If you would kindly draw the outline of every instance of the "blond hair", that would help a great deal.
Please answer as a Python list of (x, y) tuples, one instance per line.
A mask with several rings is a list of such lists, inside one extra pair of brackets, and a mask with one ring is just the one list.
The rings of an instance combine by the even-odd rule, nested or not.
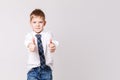
[(36, 9), (32, 11), (30, 15), (30, 21), (34, 18), (32, 17), (36, 17), (35, 16), (43, 18), (45, 21), (45, 16), (44, 12), (40, 9)]

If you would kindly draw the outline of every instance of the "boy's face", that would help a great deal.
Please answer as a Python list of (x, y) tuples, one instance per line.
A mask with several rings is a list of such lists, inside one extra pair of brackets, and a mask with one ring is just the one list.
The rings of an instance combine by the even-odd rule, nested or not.
[(39, 32), (43, 31), (44, 27), (46, 23), (46, 21), (41, 17), (35, 16), (35, 18), (34, 16), (30, 22), (31, 25), (34, 32), (35, 31), (37, 33), (41, 33)]

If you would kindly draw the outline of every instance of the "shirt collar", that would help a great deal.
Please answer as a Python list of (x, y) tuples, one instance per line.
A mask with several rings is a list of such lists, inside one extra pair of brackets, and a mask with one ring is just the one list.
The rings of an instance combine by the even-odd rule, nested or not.
[(44, 32), (43, 31), (39, 33), (37, 33), (33, 31), (32, 34), (35, 36), (37, 34), (43, 35)]

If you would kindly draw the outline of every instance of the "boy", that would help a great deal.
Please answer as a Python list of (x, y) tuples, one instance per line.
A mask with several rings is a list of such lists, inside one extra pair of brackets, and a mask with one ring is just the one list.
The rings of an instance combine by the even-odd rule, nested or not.
[(52, 68), (53, 64), (52, 53), (54, 53), (56, 49), (56, 47), (58, 44), (58, 42), (54, 40), (52, 40), (52, 37), (50, 33), (48, 32), (44, 32), (44, 28), (46, 23), (45, 19), (45, 15), (43, 11), (39, 9), (35, 9), (35, 11), (34, 9), (30, 15), (30, 23), (33, 31), (30, 33), (26, 35), (25, 41), (25, 45), (27, 48), (29, 53), (28, 56), (28, 67), (27, 80), (52, 80)]

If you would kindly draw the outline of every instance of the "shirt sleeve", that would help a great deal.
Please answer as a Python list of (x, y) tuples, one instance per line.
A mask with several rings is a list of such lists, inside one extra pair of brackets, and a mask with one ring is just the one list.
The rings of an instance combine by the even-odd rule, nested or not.
[(54, 39), (53, 34), (50, 32), (48, 32), (47, 35), (47, 44), (50, 44), (50, 41), (52, 38), (52, 42), (55, 44), (56, 48), (59, 44), (59, 42), (58, 41)]
[(26, 35), (25, 38), (24, 44), (26, 48), (28, 48), (28, 44), (31, 42), (32, 36), (31, 37), (30, 33)]

